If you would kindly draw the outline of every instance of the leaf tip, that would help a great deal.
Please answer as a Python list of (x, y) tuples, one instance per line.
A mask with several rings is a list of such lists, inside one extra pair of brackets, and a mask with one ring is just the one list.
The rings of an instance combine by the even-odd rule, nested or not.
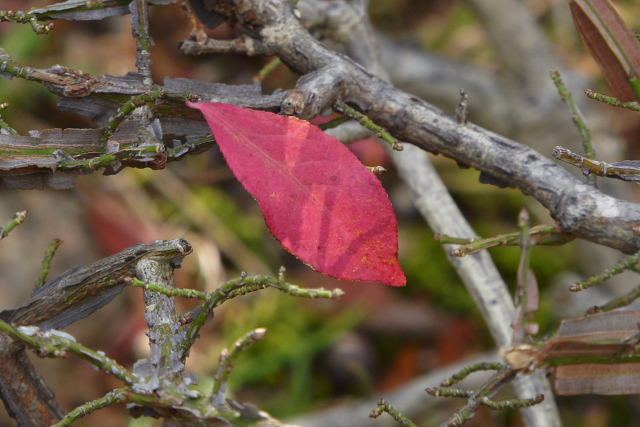
[(406, 276), (399, 264), (395, 265), (396, 270), (393, 275), (380, 283), (388, 285), (395, 287), (402, 287), (406, 286), (407, 281)]

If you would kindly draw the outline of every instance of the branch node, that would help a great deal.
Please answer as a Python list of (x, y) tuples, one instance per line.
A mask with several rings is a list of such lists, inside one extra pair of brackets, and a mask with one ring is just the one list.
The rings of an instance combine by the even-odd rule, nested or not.
[(13, 218), (2, 227), (0, 229), (0, 240), (4, 238), (14, 229), (25, 221), (27, 213), (25, 209), (16, 213)]
[(456, 118), (459, 124), (463, 126), (467, 124), (468, 106), (468, 95), (464, 89), (460, 89), (460, 100), (456, 107), (455, 112)]
[(387, 412), (391, 417), (404, 427), (418, 427), (415, 423), (401, 413), (395, 408), (387, 401), (382, 398), (378, 400), (378, 405), (370, 412), (369, 417), (374, 418), (378, 418), (383, 412)]

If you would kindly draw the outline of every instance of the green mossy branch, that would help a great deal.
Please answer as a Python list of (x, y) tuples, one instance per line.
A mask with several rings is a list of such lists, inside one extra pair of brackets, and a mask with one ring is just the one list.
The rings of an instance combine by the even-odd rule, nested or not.
[[(555, 85), (562, 100), (563, 99), (570, 109), (573, 121), (580, 134), (584, 153), (586, 158), (595, 159), (596, 153), (592, 141), (591, 132), (586, 123), (586, 119), (576, 103), (571, 92), (567, 88), (560, 75), (559, 71), (553, 68), (550, 72), (551, 78)], [(596, 177), (590, 174), (589, 179), (592, 183), (596, 183)]]
[(351, 119), (350, 117), (346, 115), (341, 115), (343, 116), (338, 117), (318, 126), (321, 130), (326, 130), (334, 128), (350, 120)]
[(460, 398), (468, 398), (474, 395), (474, 391), (470, 390), (464, 390), (455, 388), (447, 387), (429, 387), (425, 389), (427, 393), (435, 397)]
[[(1, 115), (0, 116), (0, 134), (1, 134), (3, 130), (7, 133), (11, 135), (18, 135), (18, 132), (12, 127), (3, 119)], [(5, 102), (6, 103), (0, 103), (0, 112), (8, 108), (9, 104)]]
[(539, 394), (534, 397), (526, 399), (512, 399), (501, 401), (494, 401), (486, 397), (480, 398), (480, 403), (483, 405), (495, 410), (517, 409), (529, 407), (533, 406), (540, 403), (544, 400), (544, 394)]
[(276, 69), (280, 66), (284, 64), (280, 58), (276, 57), (265, 64), (253, 79), (254, 82), (261, 82), (265, 79)]
[(98, 410), (123, 401), (126, 399), (126, 388), (120, 388), (112, 391), (99, 398), (79, 406), (68, 413), (59, 421), (51, 427), (62, 427), (70, 425), (79, 419), (84, 417)]
[(458, 383), (463, 380), (471, 374), (476, 372), (483, 371), (497, 371), (509, 368), (507, 366), (501, 363), (483, 362), (479, 363), (470, 365), (464, 368), (447, 379), (442, 381), (441, 386), (444, 387), (449, 387)]
[(193, 289), (189, 289), (169, 287), (166, 286), (148, 283), (133, 277), (128, 277), (123, 280), (129, 285), (145, 289), (165, 295), (171, 297), (177, 296), (187, 298), (196, 298), (206, 300), (210, 296), (205, 292)]
[(335, 109), (346, 116), (357, 121), (364, 127), (376, 134), (381, 139), (389, 144), (393, 150), (402, 151), (403, 147), (401, 143), (382, 127), (373, 122), (370, 118), (347, 105), (347, 104), (341, 101), (337, 101), (333, 104)]
[(220, 402), (224, 402), (224, 396), (226, 389), (227, 382), (232, 371), (240, 354), (257, 342), (263, 339), (266, 335), (267, 330), (264, 328), (257, 328), (236, 341), (229, 351), (226, 347), (221, 351), (219, 359), (219, 365), (213, 378), (213, 383), (210, 398), (212, 403)]
[(27, 212), (25, 211), (21, 211), (16, 213), (12, 219), (0, 228), (0, 240), (4, 238), (14, 229), (18, 226), (22, 224), (26, 218)]
[(585, 280), (574, 284), (569, 287), (569, 291), (576, 292), (581, 291), (603, 283), (612, 277), (636, 266), (640, 260), (640, 252), (635, 254), (618, 263), (609, 269), (598, 275), (592, 276)]
[[(451, 255), (461, 257), (475, 253), (489, 248), (505, 246), (521, 246), (521, 232), (513, 232), (482, 239), (479, 238), (475, 239), (459, 238), (440, 234), (435, 234), (434, 239), (443, 244), (453, 244), (462, 246), (451, 251)], [(574, 237), (560, 231), (555, 226), (547, 225), (537, 225), (530, 228), (528, 232), (530, 240), (530, 245), (562, 245), (574, 239)]]
[(168, 92), (159, 88), (155, 88), (144, 94), (133, 96), (120, 107), (116, 113), (102, 129), (100, 138), (100, 142), (105, 143), (117, 130), (122, 123), (136, 108), (147, 105), (151, 107), (157, 101), (163, 99), (168, 99), (181, 102), (188, 101), (196, 102), (200, 100), (200, 96), (196, 94), (177, 92)]
[(39, 356), (50, 357), (64, 357), (67, 353), (71, 353), (87, 361), (105, 372), (114, 376), (128, 385), (132, 385), (138, 381), (137, 377), (115, 361), (106, 356), (103, 352), (93, 350), (75, 341), (73, 337), (63, 332), (55, 330), (42, 331), (37, 326), (25, 326), (15, 327), (6, 322), (0, 320), (0, 331), (6, 332), (14, 338), (24, 343), (36, 351)]
[(53, 23), (44, 24), (40, 23), (37, 16), (31, 11), (0, 11), (0, 22), (26, 23), (30, 24), (33, 30), (37, 34), (47, 34), (51, 31), (53, 27)]
[(35, 282), (35, 286), (36, 288), (44, 285), (48, 276), (52, 260), (58, 248), (61, 244), (62, 240), (56, 238), (52, 240), (47, 249), (41, 263), (41, 267)]
[(590, 159), (562, 146), (556, 146), (553, 151), (553, 156), (558, 159), (581, 169), (586, 176), (591, 174), (604, 177), (620, 179), (619, 180), (640, 182), (640, 161), (634, 160), (627, 160), (611, 163)]
[(617, 298), (613, 299), (605, 304), (600, 306), (594, 306), (590, 308), (587, 312), (587, 314), (593, 314), (601, 312), (605, 312), (613, 310), (619, 308), (627, 306), (639, 298), (640, 298), (640, 286), (638, 286), (633, 289), (627, 293)]
[(0, 11), (0, 22), (27, 23), (31, 25), (33, 30), (38, 34), (46, 34), (53, 28), (53, 24), (43, 24), (39, 21), (55, 19), (59, 19), (59, 17), (68, 17), (72, 14), (93, 11), (100, 9), (106, 9), (125, 6), (129, 4), (131, 0), (77, 0), (73, 1), (66, 1), (64, 5), (56, 3), (46, 6), (23, 11), (10, 11), (8, 10)]
[(377, 418), (384, 412), (388, 413), (391, 417), (404, 427), (417, 427), (417, 424), (416, 424), (393, 407), (389, 402), (384, 399), (380, 399), (377, 406), (373, 409), (369, 415), (369, 417), (373, 418)]
[(213, 311), (213, 309), (226, 301), (233, 298), (267, 288), (274, 288), (293, 296), (315, 299), (316, 298), (327, 298), (331, 299), (341, 297), (344, 293), (341, 289), (327, 290), (322, 288), (314, 289), (307, 289), (285, 282), (283, 276), (285, 270), (281, 267), (278, 279), (272, 277), (259, 275), (255, 276), (247, 276), (243, 275), (222, 285), (210, 295), (208, 295), (203, 305), (197, 309), (190, 326), (187, 331), (185, 339), (179, 349), (183, 359), (187, 356), (189, 350), (197, 338), (200, 330), (204, 325)]
[(624, 102), (619, 100), (615, 97), (607, 95), (602, 94), (589, 89), (584, 90), (585, 95), (590, 98), (604, 103), (611, 106), (618, 107), (626, 109), (633, 111), (640, 111), (640, 103), (634, 101), (628, 102)]

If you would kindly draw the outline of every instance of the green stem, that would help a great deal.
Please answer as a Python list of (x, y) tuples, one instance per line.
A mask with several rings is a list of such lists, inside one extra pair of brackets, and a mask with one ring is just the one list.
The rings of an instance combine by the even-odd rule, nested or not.
[[(8, 134), (13, 135), (18, 135), (18, 132), (13, 128), (0, 116), (0, 130), (5, 130)], [(7, 103), (0, 103), (0, 111), (2, 111), (8, 108), (9, 104)]]
[[(58, 15), (88, 11), (99, 9), (104, 9), (121, 6), (129, 4), (131, 0), (95, 0), (91, 1), (83, 0), (77, 0), (73, 1), (67, 1), (62, 8), (58, 2), (50, 5), (38, 8), (34, 8), (27, 11), (13, 12), (11, 13), (19, 13), (30, 19), (35, 18), (39, 20), (58, 19)], [(0, 11), (0, 15), (9, 13)], [(17, 22), (14, 20), (9, 20), (12, 22)]]
[(231, 349), (223, 349), (220, 355), (218, 368), (212, 380), (214, 380), (210, 397), (212, 403), (219, 402), (224, 402), (224, 394), (229, 377), (240, 354), (246, 350), (251, 346), (265, 337), (266, 333), (266, 328), (257, 328), (236, 341)]
[(87, 361), (105, 372), (114, 376), (130, 386), (138, 382), (138, 378), (132, 373), (112, 359), (106, 356), (103, 352), (95, 351), (83, 345), (78, 343), (69, 335), (63, 332), (54, 330), (42, 331), (37, 327), (33, 326), (27, 326), (15, 327), (1, 320), (0, 321), (0, 331), (6, 332), (14, 338), (21, 341), (36, 350), (40, 356), (55, 357), (63, 357), (68, 352), (73, 354)]
[(624, 307), (630, 304), (640, 297), (640, 286), (637, 286), (625, 295), (619, 297), (612, 300), (601, 306), (593, 306), (588, 310), (587, 314), (593, 314), (601, 312), (605, 312), (613, 310), (619, 308)]
[[(571, 112), (573, 121), (579, 131), (585, 156), (590, 159), (595, 159), (596, 155), (592, 140), (591, 132), (586, 123), (586, 119), (576, 103), (571, 92), (567, 88), (562, 79), (558, 70), (552, 69), (550, 72), (551, 77), (557, 89), (560, 96), (568, 106)], [(589, 179), (592, 183), (596, 183), (596, 176), (590, 174)]]
[(612, 96), (605, 95), (594, 91), (590, 89), (586, 89), (584, 92), (586, 95), (588, 97), (612, 106), (617, 107), (624, 108), (633, 111), (640, 111), (640, 103), (634, 101), (632, 102), (623, 102)]
[(53, 27), (53, 23), (45, 24), (41, 24), (38, 20), (37, 16), (31, 11), (0, 11), (0, 22), (28, 23), (30, 24), (33, 30), (37, 34), (46, 34), (50, 32)]
[(461, 398), (467, 398), (471, 397), (474, 393), (473, 391), (447, 387), (442, 388), (438, 387), (430, 387), (424, 390), (429, 394), (435, 397)]
[(402, 144), (382, 127), (376, 124), (369, 118), (365, 115), (352, 108), (345, 103), (339, 100), (334, 103), (334, 108), (343, 114), (359, 122), (363, 126), (376, 134), (380, 138), (386, 142), (389, 143), (392, 148), (397, 151), (402, 151)]
[(156, 88), (145, 93), (138, 95), (132, 97), (121, 106), (116, 113), (102, 130), (102, 133), (99, 141), (105, 143), (115, 132), (126, 118), (137, 108), (154, 102), (160, 99), (168, 99), (185, 101), (188, 100), (195, 101), (199, 100), (199, 96), (193, 94), (177, 92), (167, 92), (160, 88)]
[(539, 394), (533, 398), (525, 399), (513, 399), (501, 401), (494, 401), (487, 397), (482, 397), (479, 401), (481, 404), (495, 410), (516, 409), (524, 408), (533, 406), (540, 403), (544, 400), (544, 394)]
[(57, 238), (52, 240), (47, 249), (44, 256), (42, 261), (40, 270), (35, 282), (35, 288), (39, 287), (45, 284), (50, 269), (50, 265), (55, 254), (62, 241)]
[[(460, 238), (439, 234), (434, 235), (434, 239), (443, 244), (454, 244), (462, 246), (451, 251), (452, 256), (461, 257), (475, 253), (485, 249), (502, 246), (520, 246), (521, 235), (519, 231), (482, 239), (478, 239)], [(574, 237), (559, 231), (555, 226), (545, 225), (537, 225), (529, 228), (530, 245), (560, 245), (572, 240)]]
[(266, 63), (261, 69), (258, 73), (253, 79), (254, 82), (261, 82), (277, 68), (283, 64), (282, 60), (278, 57), (275, 58)]
[(629, 83), (633, 90), (635, 95), (636, 99), (640, 100), (640, 79), (636, 76), (631, 76), (629, 79)]
[(501, 387), (514, 378), (517, 373), (517, 371), (513, 369), (505, 369), (500, 371), (499, 371), (479, 390), (470, 397), (467, 404), (453, 415), (449, 419), (446, 423), (447, 426), (454, 427), (460, 426), (470, 419), (474, 416), (482, 398), (489, 397), (497, 392)]
[(79, 406), (74, 409), (67, 414), (59, 421), (51, 427), (62, 427), (71, 425), (75, 421), (88, 415), (98, 410), (122, 401), (126, 400), (126, 389), (120, 388), (121, 389), (116, 389), (97, 399)]
[[(96, 155), (96, 153), (105, 152), (104, 147), (89, 150), (77, 151), (54, 149), (44, 149), (35, 148), (22, 150), (20, 154), (27, 156), (57, 156), (58, 160), (57, 170), (62, 171), (71, 171), (76, 170), (87, 171), (91, 171), (106, 167), (112, 164), (119, 162), (128, 161), (129, 163), (140, 162), (140, 167), (148, 163), (150, 155), (162, 154), (155, 145), (151, 145), (139, 146), (134, 143), (123, 144), (119, 150), (109, 153)], [(194, 151), (200, 151), (208, 145), (212, 146), (215, 141), (211, 135), (189, 143), (187, 143), (175, 148), (166, 150), (167, 161), (175, 161)], [(86, 157), (93, 154), (94, 157), (79, 159), (79, 157)], [(2, 149), (0, 155), (5, 153)]]
[(441, 387), (449, 387), (463, 380), (471, 374), (476, 372), (483, 371), (496, 370), (494, 371), (502, 370), (508, 368), (507, 366), (501, 363), (497, 363), (481, 362), (482, 363), (473, 364), (466, 367), (441, 383)]
[(221, 286), (208, 297), (202, 306), (198, 308), (194, 318), (179, 349), (184, 359), (197, 338), (200, 330), (209, 318), (213, 309), (228, 300), (243, 295), (267, 288), (271, 287), (293, 296), (308, 298), (336, 298), (344, 295), (343, 291), (339, 289), (335, 289), (331, 291), (322, 288), (314, 289), (307, 289), (285, 282), (281, 278), (275, 279), (270, 276), (242, 276), (227, 282)]
[(208, 293), (192, 289), (187, 289), (171, 287), (148, 283), (145, 282), (136, 278), (129, 277), (124, 279), (124, 282), (132, 286), (145, 289), (171, 297), (180, 296), (178, 297), (195, 298), (206, 300), (210, 297)]
[(600, 284), (614, 276), (623, 272), (637, 265), (640, 260), (640, 252), (637, 253), (618, 263), (601, 274), (593, 276), (583, 281), (574, 284), (569, 287), (569, 291), (575, 292), (584, 290)]
[(334, 128), (352, 119), (350, 117), (346, 115), (342, 115), (342, 116), (336, 118), (326, 123), (322, 124), (318, 126), (321, 130), (326, 130)]
[(2, 227), (0, 229), (0, 240), (4, 238), (14, 229), (18, 226), (22, 224), (26, 218), (27, 212), (25, 211), (21, 211), (16, 213), (12, 219)]
[(531, 256), (529, 231), (530, 233), (530, 218), (527, 210), (524, 207), (519, 214), (518, 219), (518, 225), (520, 229), (520, 240), (521, 254), (517, 272), (517, 288), (515, 301), (516, 307), (520, 306), (519, 314), (520, 318), (514, 320), (514, 338), (512, 344), (523, 342), (525, 336), (528, 332), (527, 324), (531, 315), (529, 307), (532, 296), (529, 294), (531, 278), (532, 273), (530, 267), (530, 262)]
[(629, 181), (640, 181), (640, 162), (634, 161), (626, 161), (611, 163), (589, 159), (561, 146), (556, 146), (553, 151), (553, 155), (558, 159), (581, 169), (584, 175), (594, 174), (600, 176), (614, 178)]
[(418, 427), (415, 423), (401, 413), (395, 408), (386, 400), (381, 398), (378, 402), (377, 407), (373, 409), (369, 416), (372, 418), (377, 418), (384, 412), (388, 413), (390, 416), (404, 427)]

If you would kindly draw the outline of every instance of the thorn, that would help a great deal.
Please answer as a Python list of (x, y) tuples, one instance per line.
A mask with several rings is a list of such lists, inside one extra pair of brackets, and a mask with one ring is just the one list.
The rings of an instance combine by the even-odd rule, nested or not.
[(460, 89), (460, 100), (456, 108), (455, 112), (457, 120), (459, 124), (464, 126), (467, 122), (468, 102), (468, 95), (464, 89)]
[(342, 289), (338, 288), (335, 288), (332, 292), (333, 296), (336, 297), (340, 297), (345, 295), (345, 293)]
[(254, 330), (252, 335), (255, 340), (261, 340), (266, 336), (267, 330), (266, 328), (262, 327)]
[(371, 172), (378, 176), (382, 175), (388, 171), (383, 167), (381, 166), (374, 166), (372, 167), (367, 167)]
[(438, 389), (434, 387), (427, 387), (425, 390), (425, 392), (433, 396), (438, 396)]
[(396, 151), (402, 151), (404, 150), (404, 146), (400, 142), (396, 141), (392, 144), (392, 149)]

